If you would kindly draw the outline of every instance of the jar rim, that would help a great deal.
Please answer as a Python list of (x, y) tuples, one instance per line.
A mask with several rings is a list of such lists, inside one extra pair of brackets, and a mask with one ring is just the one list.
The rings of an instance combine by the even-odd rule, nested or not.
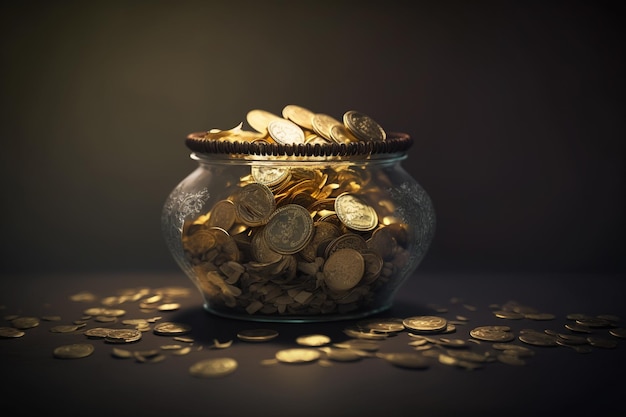
[(399, 132), (388, 132), (385, 141), (362, 141), (346, 143), (284, 144), (261, 142), (225, 141), (206, 137), (206, 132), (195, 132), (187, 135), (185, 143), (188, 148), (195, 153), (206, 155), (210, 154), (235, 157), (258, 156), (262, 157), (281, 156), (303, 161), (327, 157), (333, 159), (337, 157), (347, 160), (353, 159), (362, 159), (363, 157), (388, 156), (406, 153), (413, 143), (413, 139), (407, 133)]

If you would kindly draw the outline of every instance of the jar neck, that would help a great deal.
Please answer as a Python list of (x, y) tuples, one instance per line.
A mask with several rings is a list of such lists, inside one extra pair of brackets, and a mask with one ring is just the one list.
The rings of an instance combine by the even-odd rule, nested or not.
[(290, 166), (297, 165), (303, 167), (308, 166), (331, 165), (387, 166), (399, 163), (407, 158), (407, 152), (361, 156), (357, 155), (349, 156), (315, 156), (299, 157), (280, 155), (276, 156), (272, 155), (247, 155), (229, 154), (205, 154), (197, 152), (192, 152), (189, 157), (203, 165), (257, 165), (280, 166)]

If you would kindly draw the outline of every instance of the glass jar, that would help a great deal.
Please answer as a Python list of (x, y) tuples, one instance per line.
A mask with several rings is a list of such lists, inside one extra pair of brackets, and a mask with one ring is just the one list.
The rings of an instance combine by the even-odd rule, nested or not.
[(401, 166), (413, 141), (407, 134), (399, 133), (385, 134), (384, 140), (282, 144), (264, 139), (244, 137), (242, 130), (234, 129), (229, 136), (221, 131), (201, 132), (189, 134), (185, 142), (198, 165), (169, 195), (162, 210), (162, 230), (168, 247), (176, 262), (202, 294), (205, 310), (221, 317), (268, 322), (316, 322), (361, 318), (389, 309), (396, 293), (418, 266), (429, 248), (435, 229), (435, 212), (429, 195)]

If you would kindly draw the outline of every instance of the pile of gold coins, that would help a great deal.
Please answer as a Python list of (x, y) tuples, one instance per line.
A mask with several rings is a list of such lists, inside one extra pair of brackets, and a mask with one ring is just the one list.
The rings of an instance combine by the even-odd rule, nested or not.
[[(381, 189), (392, 183), (382, 169), (368, 169), (363, 164), (327, 163), (288, 165), (264, 161), (250, 166), (229, 195), (215, 202), (210, 209), (184, 225), (182, 242), (186, 258), (211, 310), (219, 313), (270, 316), (324, 316), (371, 310), (380, 303), (380, 297), (388, 297), (397, 285), (393, 278), (407, 265), (410, 255), (412, 232), (410, 226), (394, 215), (396, 207)], [(247, 121), (257, 132), (246, 132), (239, 127), (225, 131), (215, 129), (206, 133), (207, 140), (234, 141), (264, 141), (285, 144), (331, 141), (338, 143), (365, 141), (386, 141), (386, 133), (374, 119), (355, 111), (345, 112), (342, 124), (330, 116), (312, 112), (299, 106), (289, 105), (283, 109), (283, 118), (260, 109), (248, 112)]]

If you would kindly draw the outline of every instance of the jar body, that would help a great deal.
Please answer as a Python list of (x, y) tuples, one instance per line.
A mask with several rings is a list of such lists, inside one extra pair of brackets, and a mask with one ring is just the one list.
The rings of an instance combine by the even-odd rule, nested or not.
[(268, 322), (309, 322), (342, 320), (369, 316), (390, 308), (396, 292), (416, 269), (428, 250), (435, 231), (435, 211), (428, 193), (401, 166), (405, 154), (370, 160), (284, 161), (267, 158), (248, 160), (233, 158), (211, 158), (203, 155), (191, 154), (198, 162), (198, 167), (174, 189), (165, 202), (162, 213), (162, 230), (166, 243), (176, 262), (202, 294), (205, 310), (222, 317)]

